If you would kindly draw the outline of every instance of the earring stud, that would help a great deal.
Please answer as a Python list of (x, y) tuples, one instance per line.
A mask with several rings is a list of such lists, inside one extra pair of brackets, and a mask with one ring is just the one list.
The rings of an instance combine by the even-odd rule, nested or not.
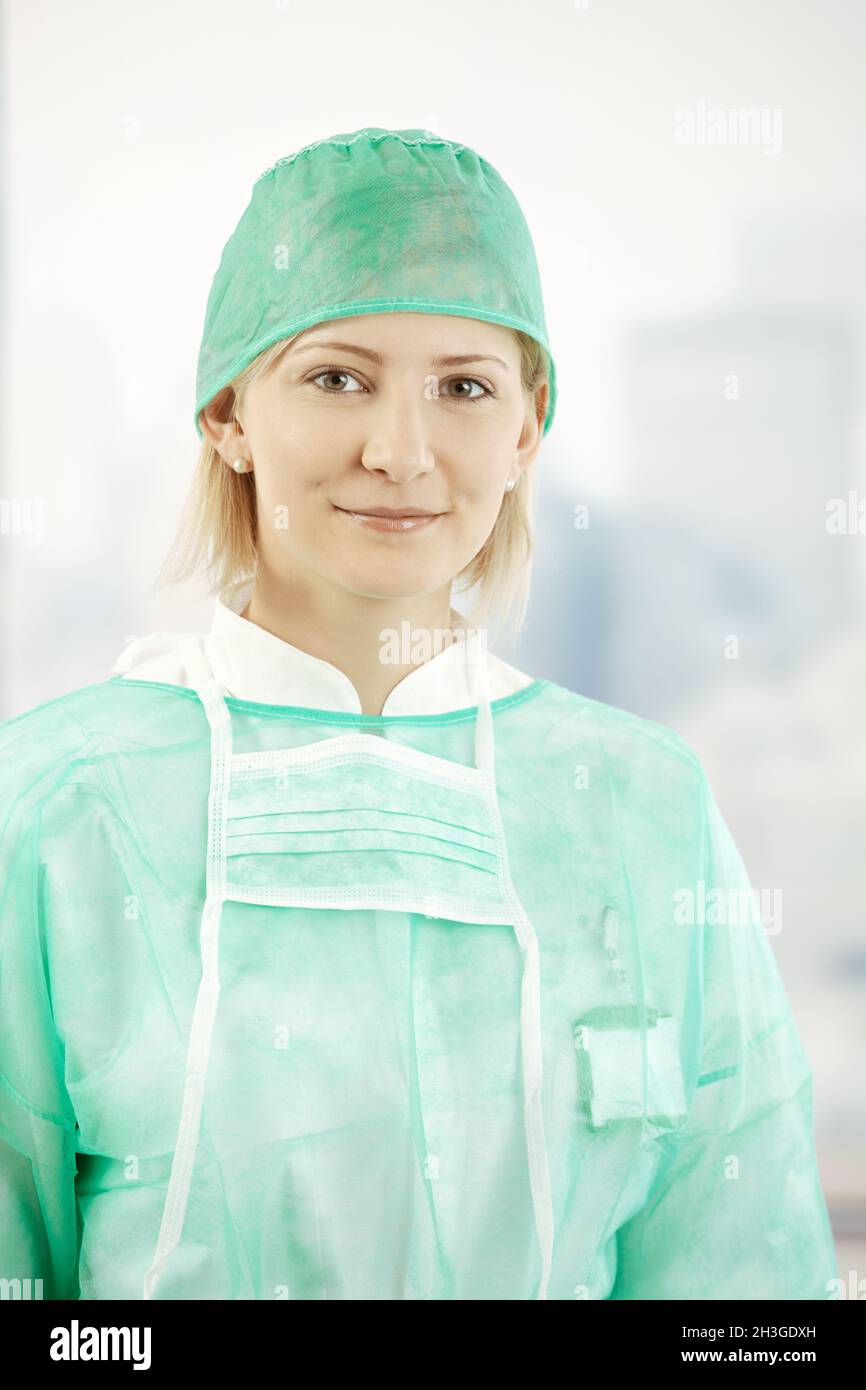
[(248, 471), (248, 465), (246, 460), (242, 458), (238, 458), (232, 465), (235, 471), (239, 473)]
[(515, 483), (513, 480), (508, 480), (505, 485), (506, 491), (510, 491), (514, 489)]

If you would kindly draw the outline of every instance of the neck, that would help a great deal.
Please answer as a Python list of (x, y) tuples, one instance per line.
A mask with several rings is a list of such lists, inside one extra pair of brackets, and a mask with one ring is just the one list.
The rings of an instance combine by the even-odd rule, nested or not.
[(440, 592), (411, 599), (374, 598), (336, 590), (320, 593), (310, 589), (300, 590), (264, 572), (256, 577), (248, 604), (241, 616), (281, 639), (343, 671), (358, 692), (363, 714), (380, 714), (388, 695), (407, 674), (456, 640), (453, 635), (456, 629), (469, 630), (462, 616), (450, 607), (450, 584)]

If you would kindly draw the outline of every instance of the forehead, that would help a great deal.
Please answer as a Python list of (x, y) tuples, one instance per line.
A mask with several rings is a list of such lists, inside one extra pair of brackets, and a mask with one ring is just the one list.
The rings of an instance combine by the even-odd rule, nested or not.
[(290, 345), (290, 352), (320, 344), (339, 342), (387, 352), (389, 348), (402, 354), (429, 355), (435, 352), (447, 352), (483, 355), (490, 352), (509, 362), (518, 357), (518, 346), (513, 329), (470, 317), (409, 311), (395, 311), (350, 316), (324, 321), (301, 332)]

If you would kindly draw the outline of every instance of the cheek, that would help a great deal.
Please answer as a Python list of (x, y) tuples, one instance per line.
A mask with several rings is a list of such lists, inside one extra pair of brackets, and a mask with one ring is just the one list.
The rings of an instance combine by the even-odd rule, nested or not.
[(494, 522), (499, 512), (505, 493), (505, 484), (509, 468), (509, 460), (492, 459), (488, 458), (483, 466), (464, 473), (456, 483), (456, 489), (461, 496), (462, 508), (472, 525)]
[(449, 479), (455, 490), (465, 494), (474, 504), (485, 505), (502, 492), (510, 469), (514, 461), (515, 451), (505, 444), (502, 428), (490, 428), (490, 438), (480, 434), (470, 450), (464, 448), (449, 460)]
[(302, 448), (296, 448), (294, 440), (291, 450), (261, 450), (255, 465), (255, 483), (260, 507), (282, 504), (290, 505), (299, 510), (309, 507), (316, 499), (315, 494), (323, 489), (325, 476), (323, 470), (310, 463), (310, 454)]
[(466, 498), (457, 515), (451, 535), (453, 552), (462, 565), (466, 563), (484, 546), (495, 526), (502, 502), (496, 492), (486, 488)]
[[(260, 536), (269, 535), (270, 540), (261, 540), (273, 557), (292, 553), (298, 558), (314, 559), (322, 546), (330, 545), (342, 520), (333, 509), (330, 499), (337, 487), (329, 488), (326, 475), (309, 466), (309, 459), (302, 464), (297, 456), (257, 470), (257, 515)], [(346, 538), (338, 533), (342, 542)]]

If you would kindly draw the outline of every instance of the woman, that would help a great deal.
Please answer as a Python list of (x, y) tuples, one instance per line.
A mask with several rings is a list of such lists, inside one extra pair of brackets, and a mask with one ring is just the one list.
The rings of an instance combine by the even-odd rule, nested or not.
[[(532, 465), (555, 412), (556, 386), (532, 241), (517, 202), (497, 173), (471, 150), (422, 132), (369, 128), (309, 145), (265, 172), (224, 252), (207, 302), (195, 416), (203, 447), (188, 519), (186, 573), (206, 558), (220, 594), (208, 636), (157, 634), (129, 646), (108, 678), (3, 724), (0, 1118), (4, 1234), (0, 1274), (49, 1298), (376, 1299), (824, 1298), (837, 1269), (811, 1132), (811, 1074), (746, 875), (696, 755), (673, 731), (518, 671), (488, 652), (487, 617), (526, 607)], [(478, 590), (477, 626), (450, 607), (454, 580)]]

